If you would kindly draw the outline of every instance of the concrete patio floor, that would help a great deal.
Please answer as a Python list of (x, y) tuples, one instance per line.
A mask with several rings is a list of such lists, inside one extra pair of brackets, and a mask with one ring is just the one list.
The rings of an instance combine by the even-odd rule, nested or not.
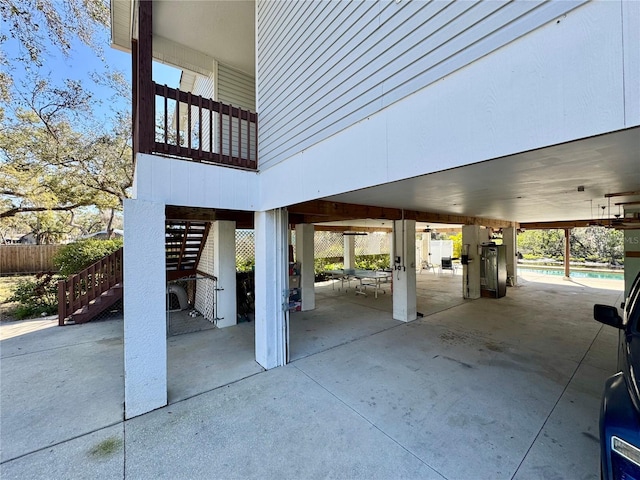
[(616, 332), (591, 320), (593, 303), (620, 304), (623, 286), (621, 281), (552, 278), (527, 274), (502, 299), (461, 300), (461, 276), (424, 272), (418, 276), (418, 310), (426, 316), (407, 325), (391, 319), (391, 294), (364, 297), (325, 284), (317, 287), (317, 310), (291, 315), (291, 364), (265, 372), (253, 359), (253, 323), (168, 338), (169, 407), (123, 422), (122, 319), (58, 328), (52, 319), (0, 324), (0, 478), (394, 478), (481, 479), (598, 478), (598, 409), (604, 380), (615, 371)]

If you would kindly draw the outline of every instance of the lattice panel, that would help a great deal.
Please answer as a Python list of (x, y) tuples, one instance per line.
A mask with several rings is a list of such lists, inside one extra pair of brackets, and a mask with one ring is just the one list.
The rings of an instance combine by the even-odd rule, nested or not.
[(314, 237), (314, 252), (315, 258), (342, 257), (344, 248), (343, 238), (344, 238), (341, 232), (322, 231), (316, 231)]
[(238, 265), (244, 263), (253, 263), (255, 258), (255, 236), (253, 230), (236, 230), (236, 264)]
[(372, 232), (365, 236), (355, 236), (355, 255), (365, 255), (388, 254), (390, 253), (390, 234), (379, 232)]
[[(342, 257), (344, 252), (344, 238), (342, 232), (322, 231), (316, 231), (314, 235), (314, 252), (315, 258), (327, 258)], [(390, 254), (390, 234), (379, 232), (374, 232), (367, 235), (355, 236), (355, 255), (365, 255)], [(238, 265), (246, 262), (254, 262), (255, 256), (255, 239), (253, 230), (236, 230), (236, 262)], [(292, 243), (295, 251), (295, 232), (293, 229), (290, 234)]]

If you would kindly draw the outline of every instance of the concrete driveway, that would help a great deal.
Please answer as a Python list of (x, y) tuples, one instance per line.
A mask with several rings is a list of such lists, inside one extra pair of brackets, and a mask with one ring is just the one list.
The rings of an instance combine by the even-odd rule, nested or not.
[[(405, 325), (382, 318), (385, 300), (374, 303), (345, 296), (343, 308), (336, 308), (336, 293), (327, 293), (312, 316), (301, 316), (291, 329), (298, 328), (299, 358), (285, 367), (264, 372), (251, 359), (248, 325), (173, 337), (169, 343), (170, 375), (194, 380), (168, 407), (123, 422), (122, 319), (59, 328), (50, 320), (0, 324), (0, 431), (1, 453), (0, 476), (4, 478), (288, 478), (555, 479), (598, 478), (598, 410), (603, 381), (615, 370), (616, 332), (591, 320), (593, 303), (620, 304), (623, 282), (551, 279), (527, 276), (503, 298), (461, 302), (452, 293), (453, 304), (431, 310), (420, 320)], [(212, 349), (204, 367), (179, 358), (190, 353), (190, 342)], [(230, 364), (214, 357), (229, 342), (236, 342), (236, 378), (229, 374)], [(332, 337), (317, 334), (325, 322), (339, 327), (342, 321), (350, 332)], [(429, 292), (438, 291), (423, 283), (419, 305), (430, 305)], [(457, 290), (459, 279), (424, 278), (420, 282), (435, 281), (440, 288), (449, 280)], [(366, 323), (370, 319), (369, 329), (354, 330), (352, 321)]]

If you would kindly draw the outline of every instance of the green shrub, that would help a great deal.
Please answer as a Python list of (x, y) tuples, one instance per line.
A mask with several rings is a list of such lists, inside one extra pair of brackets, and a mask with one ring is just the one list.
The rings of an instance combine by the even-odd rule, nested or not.
[(236, 257), (236, 271), (239, 272), (246, 272), (253, 271), (255, 267), (255, 259), (253, 258), (242, 260), (238, 257)]
[(377, 254), (375, 255), (360, 255), (355, 257), (355, 269), (372, 270), (380, 270), (390, 268), (390, 254)]
[(56, 313), (58, 308), (57, 301), (57, 279), (52, 272), (37, 275), (35, 280), (22, 280), (14, 287), (12, 295), (9, 300), (19, 304), (15, 311), (15, 315), (17, 319), (23, 319), (38, 316), (44, 313), (48, 315)]
[(79, 272), (97, 261), (122, 247), (123, 243), (122, 239), (102, 240), (90, 239), (80, 241), (63, 246), (58, 252), (53, 260), (55, 265), (59, 268), (59, 272), (61, 276), (66, 277)]
[(314, 269), (315, 275), (318, 275), (325, 271), (330, 270), (335, 270), (344, 268), (342, 262), (336, 262), (334, 261), (336, 257), (330, 257), (326, 258), (314, 258)]

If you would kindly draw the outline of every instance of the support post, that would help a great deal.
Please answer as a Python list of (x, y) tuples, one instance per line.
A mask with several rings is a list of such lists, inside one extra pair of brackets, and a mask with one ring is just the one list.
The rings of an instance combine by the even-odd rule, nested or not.
[(218, 327), (223, 328), (237, 324), (236, 278), (235, 249), (235, 233), (236, 225), (235, 221), (225, 221), (219, 220), (214, 222), (212, 230), (214, 243), (213, 258), (214, 256), (213, 267), (214, 275), (218, 280), (218, 287), (223, 290), (218, 292), (216, 317), (220, 318), (217, 324)]
[(135, 52), (133, 56), (137, 63), (134, 67), (134, 78), (137, 83), (136, 92), (137, 109), (135, 131), (137, 132), (135, 144), (139, 153), (151, 153), (155, 142), (155, 95), (152, 77), (152, 58), (153, 54), (152, 35), (152, 1), (138, 1), (138, 40), (133, 46)]
[(503, 243), (506, 248), (506, 257), (507, 261), (506, 265), (507, 269), (507, 276), (512, 279), (512, 284), (513, 286), (517, 285), (517, 229), (513, 227), (502, 228)]
[(306, 311), (315, 309), (315, 293), (314, 246), (314, 224), (299, 224), (295, 226), (296, 232), (296, 259), (301, 265), (301, 272), (300, 285), (302, 297), (301, 311)]
[(344, 269), (355, 269), (355, 236), (351, 235), (344, 235), (343, 238), (343, 243), (344, 247), (343, 254), (343, 261)]
[(288, 302), (288, 216), (285, 208), (259, 212), (255, 212), (255, 254), (256, 258), (255, 271), (255, 349), (256, 361), (266, 369), (277, 367), (285, 364), (287, 360), (288, 336), (288, 322), (284, 307)]
[(564, 231), (564, 279), (570, 279), (570, 233), (571, 229), (567, 228)]
[[(393, 236), (394, 240), (391, 256), (391, 265), (396, 267), (393, 273), (393, 319), (407, 322), (415, 320), (417, 316), (416, 279), (415, 252), (416, 252), (415, 243), (416, 236), (415, 231), (415, 220), (396, 220), (393, 225)], [(400, 263), (395, 263), (395, 257), (400, 257)]]
[(469, 245), (469, 263), (463, 266), (462, 286), (463, 298), (468, 299), (475, 299), (480, 298), (480, 281), (481, 261), (480, 247), (484, 240), (481, 227), (477, 225), (464, 225), (462, 228), (462, 241), (463, 245)]
[(141, 200), (126, 199), (124, 203), (124, 286), (124, 356), (125, 378), (125, 418), (131, 418), (167, 405), (167, 361), (166, 304), (165, 231), (165, 205)]

